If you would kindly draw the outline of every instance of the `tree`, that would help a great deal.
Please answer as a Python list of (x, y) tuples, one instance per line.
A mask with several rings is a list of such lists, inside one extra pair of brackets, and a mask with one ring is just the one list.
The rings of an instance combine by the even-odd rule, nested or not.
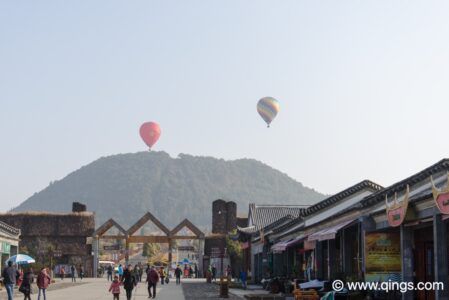
[(143, 246), (142, 256), (146, 257), (150, 257), (150, 245), (149, 243), (145, 243)]
[(160, 245), (155, 243), (145, 243), (143, 247), (142, 254), (142, 256), (147, 257), (151, 257), (159, 254), (160, 252)]
[(243, 253), (240, 242), (238, 240), (234, 240), (229, 236), (235, 236), (236, 232), (232, 232), (226, 236), (226, 244), (227, 252), (229, 256), (231, 263), (232, 268), (236, 273), (240, 268), (241, 270), (243, 259)]

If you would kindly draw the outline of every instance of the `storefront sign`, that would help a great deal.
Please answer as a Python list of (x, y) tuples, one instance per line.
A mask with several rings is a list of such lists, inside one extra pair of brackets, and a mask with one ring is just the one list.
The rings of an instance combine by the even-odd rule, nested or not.
[(365, 236), (365, 266), (366, 270), (365, 275), (365, 281), (370, 282), (379, 282), (396, 281), (400, 280), (401, 272), (400, 238), (399, 232), (385, 232), (381, 233), (367, 233)]
[(407, 212), (408, 205), (409, 199), (409, 187), (407, 184), (406, 193), (404, 196), (402, 201), (398, 201), (397, 197), (397, 193), (395, 193), (393, 201), (391, 202), (388, 201), (387, 194), (385, 197), (387, 215), (387, 219), (390, 226), (395, 227), (400, 226), (403, 222), (406, 216)]
[(446, 187), (441, 190), (438, 190), (435, 185), (432, 177), (432, 175), (430, 179), (432, 184), (432, 191), (435, 203), (441, 213), (445, 214), (449, 214), (449, 173), (448, 175), (448, 181)]

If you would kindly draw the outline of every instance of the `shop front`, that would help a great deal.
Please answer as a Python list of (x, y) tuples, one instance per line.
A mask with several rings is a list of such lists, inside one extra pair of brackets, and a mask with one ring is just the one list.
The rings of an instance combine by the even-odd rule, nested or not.
[(11, 256), (18, 254), (20, 230), (9, 225), (3, 222), (0, 222), (0, 265), (3, 266), (6, 261)]

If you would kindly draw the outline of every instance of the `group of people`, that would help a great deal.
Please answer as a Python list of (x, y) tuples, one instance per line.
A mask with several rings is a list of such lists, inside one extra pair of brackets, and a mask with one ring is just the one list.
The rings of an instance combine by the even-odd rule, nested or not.
[(199, 272), (198, 268), (196, 264), (193, 265), (193, 268), (191, 265), (185, 264), (184, 267), (184, 277), (187, 278), (198, 278), (199, 276)]
[[(76, 275), (78, 274), (80, 281), (81, 279), (81, 282), (84, 277), (84, 270), (82, 266), (79, 267), (79, 272), (77, 269), (75, 266), (76, 265), (70, 265), (70, 274), (71, 280), (72, 282), (76, 282)], [(59, 274), (59, 275), (62, 281), (66, 276), (67, 271), (66, 270), (66, 266), (62, 265), (58, 266), (58, 272), (56, 272), (56, 267), (55, 270), (55, 274)]]
[[(31, 300), (32, 284), (34, 282), (35, 276), (32, 267), (24, 267), (19, 270), (15, 267), (11, 261), (9, 261), (7, 266), (2, 272), (2, 279), (8, 295), (8, 300), (13, 300), (14, 296), (14, 288), (16, 285), (19, 286), (19, 290), (24, 296), (24, 300)], [(38, 294), (38, 300), (40, 300), (42, 295), (44, 300), (46, 300), (46, 291), (51, 282), (51, 278), (49, 274), (49, 270), (46, 268), (42, 268), (38, 274), (36, 280), (37, 286), (39, 291)]]
[[(113, 293), (113, 299), (119, 300), (120, 293), (122, 285), (126, 293), (127, 300), (131, 300), (133, 291), (142, 280), (143, 270), (142, 266), (136, 265), (133, 269), (133, 265), (129, 265), (125, 267), (119, 265), (109, 288), (109, 292)], [(169, 277), (164, 267), (157, 269), (153, 266), (147, 265), (146, 272), (146, 281), (149, 298), (156, 298), (156, 291), (157, 285), (160, 281), (162, 285), (169, 283)], [(180, 280), (182, 273), (182, 269), (178, 266), (175, 271), (176, 283), (180, 285)], [(114, 270), (112, 266), (107, 266), (108, 278), (108, 282), (110, 277), (109, 274), (113, 274)]]
[[(114, 276), (117, 275), (120, 281), (123, 276), (125, 268), (120, 264), (116, 269), (110, 264), (105, 268), (107, 276), (107, 280), (109, 281), (113, 281)], [(137, 278), (137, 282), (141, 282), (143, 277), (144, 270), (143, 266), (140, 262), (134, 266), (133, 271), (134, 276)], [(148, 267), (147, 265), (147, 269), (148, 271)]]

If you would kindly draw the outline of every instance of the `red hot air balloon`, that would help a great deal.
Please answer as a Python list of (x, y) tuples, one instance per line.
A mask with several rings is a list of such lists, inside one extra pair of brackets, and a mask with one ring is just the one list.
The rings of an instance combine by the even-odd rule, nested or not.
[(150, 151), (152, 149), (151, 148), (158, 140), (160, 136), (161, 132), (160, 126), (157, 123), (153, 122), (146, 122), (141, 125), (140, 130), (140, 135), (142, 139), (149, 148)]

